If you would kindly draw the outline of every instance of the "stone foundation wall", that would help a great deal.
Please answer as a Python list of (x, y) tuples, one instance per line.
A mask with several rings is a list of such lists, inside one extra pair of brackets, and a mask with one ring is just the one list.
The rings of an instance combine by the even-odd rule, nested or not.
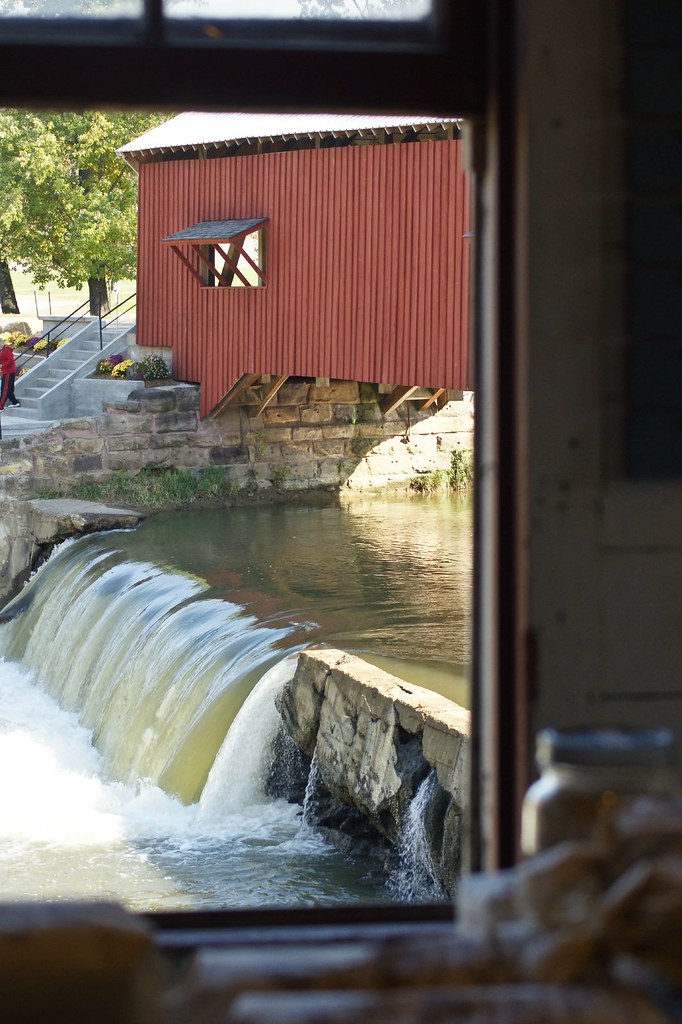
[(258, 414), (259, 395), (249, 393), (217, 419), (199, 421), (199, 388), (187, 384), (149, 389), (135, 385), (126, 400), (106, 403), (102, 417), (69, 420), (31, 438), (6, 439), (0, 442), (0, 494), (27, 495), (70, 482), (97, 481), (119, 471), (134, 473), (148, 467), (199, 469), (220, 466), (237, 490), (253, 494), (281, 494), (316, 490), (405, 488), (451, 468), (453, 453), (471, 450), (473, 439), (473, 401), (470, 393), (435, 412), (422, 411), (407, 403), (385, 417), (380, 411), (378, 387), (346, 381), (333, 381), (323, 387), (308, 379), (291, 378), (262, 413)]
[[(433, 865), (442, 888), (451, 896), (459, 873), (462, 815), (468, 783), (469, 712), (438, 694), (404, 682), (354, 656), (333, 649), (309, 650), (299, 655), (296, 673), (276, 701), (284, 732), (302, 754), (301, 775), (306, 778), (312, 758), (316, 768), (306, 796), (317, 824), (327, 829), (334, 840), (351, 850), (358, 851), (358, 841), (384, 849), (388, 866), (404, 835), (409, 806), (423, 780), (430, 779), (429, 797), (423, 811), (423, 822)], [(290, 770), (294, 761), (281, 738), (268, 785), (273, 794), (300, 800), (304, 780)]]

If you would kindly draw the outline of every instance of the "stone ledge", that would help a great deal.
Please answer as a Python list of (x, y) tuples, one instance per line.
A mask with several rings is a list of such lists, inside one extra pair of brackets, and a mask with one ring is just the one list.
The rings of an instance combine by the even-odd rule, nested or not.
[(0, 605), (9, 599), (20, 587), (51, 546), (71, 536), (110, 529), (134, 527), (144, 517), (134, 510), (111, 507), (99, 503), (66, 499), (43, 499), (25, 500), (5, 498), (3, 508), (3, 516), (0, 522)]
[[(349, 820), (359, 816), (378, 841), (370, 841), (379, 854), (382, 842), (397, 848), (412, 799), (423, 782), (429, 781), (428, 809), (424, 818), (434, 864), (445, 889), (451, 893), (458, 870), (460, 819), (465, 797), (470, 716), (466, 709), (425, 688), (405, 682), (355, 656), (334, 649), (312, 649), (299, 654), (296, 671), (276, 700), (284, 733), (309, 761), (314, 758), (319, 777), (307, 805), (324, 830), (340, 834), (339, 844), (348, 848)], [(287, 773), (284, 764), (275, 768), (280, 795), (295, 799), (294, 790), (288, 792), (282, 778)]]

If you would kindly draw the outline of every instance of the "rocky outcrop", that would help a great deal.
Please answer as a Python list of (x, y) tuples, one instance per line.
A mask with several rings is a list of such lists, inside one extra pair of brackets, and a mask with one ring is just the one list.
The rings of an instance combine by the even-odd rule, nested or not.
[[(345, 848), (382, 851), (387, 867), (400, 846), (409, 816), (409, 808), (423, 782), (429, 784), (428, 798), (424, 802), (422, 817), (432, 864), (444, 890), (452, 893), (459, 868), (461, 818), (467, 784), (469, 712), (440, 695), (402, 681), (356, 657), (334, 650), (308, 650), (299, 656), (296, 674), (277, 699), (283, 730), (313, 767), (308, 782), (307, 806), (317, 824), (327, 829), (333, 839)], [(285, 763), (282, 737), (269, 788), (293, 799), (301, 799), (302, 779), (294, 771), (288, 794), (281, 779), (291, 776), (292, 757)]]
[(113, 508), (93, 502), (59, 499), (24, 501), (9, 498), (3, 501), (0, 523), (0, 607), (19, 591), (32, 572), (45, 558), (56, 544), (69, 537), (109, 529), (135, 526), (143, 516), (131, 510)]

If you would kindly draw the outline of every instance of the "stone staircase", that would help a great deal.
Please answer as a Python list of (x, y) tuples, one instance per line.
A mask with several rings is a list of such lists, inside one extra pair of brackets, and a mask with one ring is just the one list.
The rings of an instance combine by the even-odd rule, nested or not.
[(103, 329), (100, 348), (100, 333), (99, 320), (95, 318), (80, 329), (68, 341), (49, 356), (34, 363), (27, 372), (16, 380), (15, 391), (20, 407), (6, 406), (2, 413), (2, 430), (6, 435), (27, 433), (47, 428), (53, 423), (81, 415), (73, 383), (93, 373), (99, 361), (107, 356), (126, 349), (135, 330), (134, 322)]

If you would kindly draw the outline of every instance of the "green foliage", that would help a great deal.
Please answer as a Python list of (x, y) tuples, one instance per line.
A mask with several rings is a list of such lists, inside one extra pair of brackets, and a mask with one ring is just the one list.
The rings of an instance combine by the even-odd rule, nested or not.
[(150, 354), (138, 362), (132, 365), (134, 372), (140, 374), (143, 380), (147, 381), (152, 380), (162, 380), (171, 379), (171, 372), (167, 364), (163, 358), (156, 354)]
[(277, 488), (281, 487), (288, 478), (290, 474), (290, 466), (285, 465), (274, 468), (272, 475), (272, 483)]
[(448, 471), (440, 469), (427, 473), (423, 473), (413, 477), (410, 483), (410, 488), (418, 493), (431, 493), (440, 490), (448, 489), (449, 485)]
[(208, 467), (199, 473), (181, 469), (146, 469), (133, 476), (121, 471), (97, 483), (85, 482), (40, 493), (42, 497), (63, 497), (107, 503), (116, 503), (143, 509), (156, 510), (182, 507), (199, 503), (223, 501), (235, 495), (240, 488), (228, 478), (220, 467)]
[(436, 470), (416, 476), (410, 481), (410, 488), (418, 493), (430, 493), (444, 489), (462, 490), (468, 487), (473, 481), (473, 458), (471, 450), (459, 450), (452, 453), (450, 468)]
[(471, 450), (455, 450), (452, 455), (450, 468), (448, 472), (450, 486), (455, 489), (463, 489), (469, 486), (473, 480), (473, 454)]
[(5, 110), (0, 111), (0, 257), (22, 264), (39, 286), (55, 280), (61, 287), (78, 288), (89, 280), (119, 280), (135, 277), (137, 182), (135, 173), (116, 152), (116, 148), (166, 119), (158, 114), (85, 112), (81, 113), (53, 113)]
[(254, 452), (256, 459), (259, 459), (265, 452), (267, 445), (265, 433), (261, 431), (257, 431), (253, 434), (254, 448)]

